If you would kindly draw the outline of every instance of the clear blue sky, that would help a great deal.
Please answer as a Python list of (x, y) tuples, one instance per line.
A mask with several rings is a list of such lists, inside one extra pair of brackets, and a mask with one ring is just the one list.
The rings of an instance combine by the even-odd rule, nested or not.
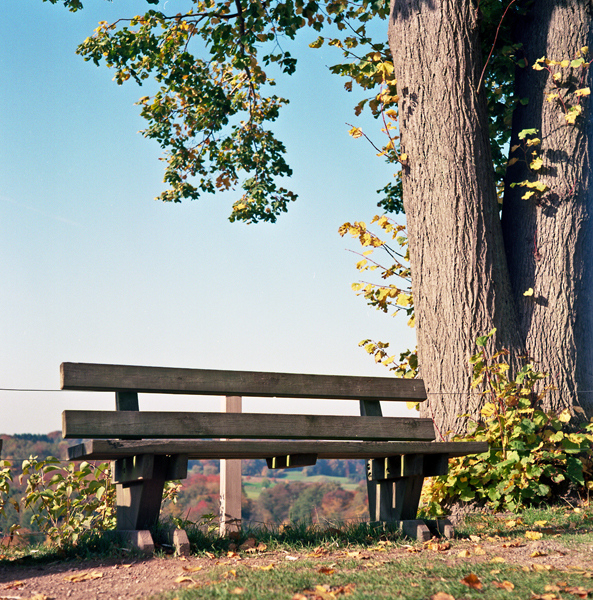
[[(355, 256), (345, 248), (357, 249), (356, 243), (339, 237), (336, 230), (345, 220), (370, 220), (378, 211), (376, 190), (388, 182), (392, 172), (363, 139), (350, 139), (346, 122), (362, 126), (380, 140), (377, 122), (353, 117), (354, 95), (343, 92), (343, 81), (330, 75), (326, 67), (340, 61), (334, 49), (309, 50), (302, 41), (292, 51), (302, 59), (296, 75), (280, 83), (276, 91), (292, 100), (277, 126), (295, 173), (289, 185), (300, 197), (276, 225), (230, 224), (227, 219), (234, 196), (209, 196), (180, 204), (164, 204), (153, 199), (163, 187), (159, 147), (137, 133), (144, 125), (134, 102), (147, 92), (133, 85), (116, 86), (111, 71), (87, 63), (75, 54), (76, 45), (90, 35), (98, 22), (143, 12), (148, 5), (142, 0), (116, 1), (88, 0), (85, 10), (74, 14), (37, 0), (4, 0), (0, 28), (0, 316), (0, 388), (58, 390), (60, 362), (71, 361), (246, 370), (387, 376), (389, 371), (377, 365), (356, 344), (365, 337), (390, 341), (395, 352), (414, 345), (414, 335), (404, 322), (371, 309), (349, 289), (358, 278)], [(1, 392), (1, 433), (46, 433), (60, 428), (60, 412), (66, 408), (114, 408), (112, 394), (60, 392)], [(246, 402), (246, 410), (338, 413), (358, 411), (354, 403), (263, 401)], [(173, 397), (166, 400), (167, 409), (218, 410), (218, 400)], [(163, 398), (141, 397), (141, 410), (162, 406)], [(405, 414), (405, 407), (391, 407), (387, 414)], [(174, 0), (169, 1), (164, 11), (176, 12)]]

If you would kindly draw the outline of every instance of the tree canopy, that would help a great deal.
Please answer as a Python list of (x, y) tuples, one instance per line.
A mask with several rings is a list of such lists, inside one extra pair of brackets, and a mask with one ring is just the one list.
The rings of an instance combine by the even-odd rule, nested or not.
[[(142, 15), (125, 15), (114, 23), (102, 22), (77, 51), (87, 60), (113, 68), (116, 82), (155, 80), (159, 89), (154, 95), (140, 98), (141, 113), (148, 123), (144, 134), (160, 143), (166, 159), (164, 200), (176, 202), (219, 191), (241, 189), (232, 207), (230, 220), (274, 222), (297, 196), (282, 182), (292, 175), (284, 146), (270, 127), (288, 100), (274, 94), (275, 77), (291, 76), (298, 64), (282, 44), (309, 27), (320, 34), (313, 48), (327, 43), (342, 50), (344, 59), (329, 70), (346, 78), (345, 90), (360, 86), (369, 93), (354, 111), (371, 110), (382, 130), (382, 142), (376, 142), (375, 133), (352, 126), (351, 135), (371, 141), (379, 155), (393, 165), (394, 181), (385, 182), (379, 204), (386, 212), (405, 212), (409, 229), (410, 260), (417, 317), (420, 371), (429, 388), (429, 412), (447, 431), (459, 428), (459, 413), (480, 410), (470, 393), (468, 358), (474, 338), (496, 328), (495, 343), (507, 346), (515, 356), (526, 353), (554, 376), (558, 391), (550, 402), (555, 409), (570, 405), (592, 413), (591, 396), (582, 396), (593, 388), (593, 359), (590, 261), (584, 251), (590, 241), (589, 145), (589, 46), (592, 41), (591, 17), (585, 3), (554, 0), (398, 0), (262, 0), (186, 0), (183, 12), (167, 14), (168, 3), (146, 0), (153, 7)], [(369, 23), (385, 20), (385, 37), (371, 37)], [(60, 0), (71, 11), (82, 9), (82, 0)]]

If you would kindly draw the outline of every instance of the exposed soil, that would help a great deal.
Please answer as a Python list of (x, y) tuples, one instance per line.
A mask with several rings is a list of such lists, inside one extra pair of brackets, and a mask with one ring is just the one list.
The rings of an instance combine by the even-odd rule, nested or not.
[(0, 564), (0, 599), (71, 600), (103, 599), (108, 600), (145, 598), (196, 583), (211, 581), (213, 568), (222, 565), (232, 569), (241, 565), (247, 568), (274, 564), (278, 566), (287, 561), (308, 560), (330, 561), (335, 564), (346, 558), (360, 560), (362, 568), (368, 560), (384, 562), (398, 561), (413, 554), (419, 557), (423, 554), (431, 560), (440, 560), (452, 565), (460, 563), (503, 562), (531, 570), (579, 570), (592, 573), (593, 544), (578, 544), (578, 533), (575, 532), (575, 544), (569, 547), (552, 538), (541, 539), (536, 541), (472, 536), (474, 540), (434, 540), (425, 544), (395, 545), (388, 542), (371, 548), (349, 553), (344, 549), (321, 547), (314, 552), (305, 554), (263, 551), (256, 554), (243, 553), (220, 557), (155, 557), (143, 559), (117, 559), (58, 562), (35, 565), (4, 562)]

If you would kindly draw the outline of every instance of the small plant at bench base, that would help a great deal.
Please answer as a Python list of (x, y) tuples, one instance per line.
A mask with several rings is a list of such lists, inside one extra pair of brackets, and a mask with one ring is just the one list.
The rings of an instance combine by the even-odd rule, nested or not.
[(572, 418), (568, 408), (559, 413), (545, 413), (538, 408), (538, 404), (551, 387), (546, 386), (536, 393), (536, 383), (547, 378), (545, 374), (535, 371), (532, 364), (525, 364), (514, 379), (509, 378), (510, 367), (504, 358), (509, 354), (505, 349), (488, 356), (485, 347), (495, 330), (477, 339), (478, 351), (470, 360), (473, 367), (473, 388), (483, 385), (483, 393), (488, 399), (481, 411), (483, 419), (479, 422), (469, 422), (467, 436), (454, 438), (459, 441), (486, 441), (490, 446), (490, 450), (482, 454), (452, 458), (449, 465), (449, 473), (433, 479), (423, 493), (424, 509), (428, 514), (443, 515), (446, 507), (458, 502), (472, 502), (501, 511), (515, 511), (546, 502), (567, 492), (570, 488), (585, 496), (593, 487), (593, 422), (569, 429), (568, 424)]
[(115, 529), (115, 487), (111, 482), (111, 470), (108, 462), (96, 466), (88, 462), (61, 464), (60, 460), (52, 456), (40, 461), (37, 457), (31, 457), (22, 464), (22, 478), (27, 477), (27, 485), (24, 498), (24, 506), (34, 509), (33, 520), (55, 545), (62, 547), (75, 545), (82, 537), (98, 530)]

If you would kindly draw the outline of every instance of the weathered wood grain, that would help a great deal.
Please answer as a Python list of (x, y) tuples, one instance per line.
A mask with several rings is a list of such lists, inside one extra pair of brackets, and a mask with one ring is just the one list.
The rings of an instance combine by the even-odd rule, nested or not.
[(414, 379), (399, 379), (391, 377), (363, 377), (214, 370), (76, 363), (65, 362), (61, 366), (61, 390), (76, 390), (186, 394), (289, 398), (337, 399), (401, 401), (425, 401), (426, 395), (423, 380)]
[(161, 455), (185, 454), (191, 460), (206, 459), (263, 459), (271, 457), (298, 454), (317, 454), (319, 459), (358, 459), (381, 458), (406, 454), (431, 454), (457, 456), (487, 452), (488, 444), (484, 442), (335, 442), (309, 441), (211, 440), (158, 440), (142, 441), (113, 440), (92, 440), (70, 447), (68, 451), (70, 460), (111, 460), (115, 458), (150, 453)]
[(272, 439), (395, 440), (431, 440), (435, 437), (432, 419), (385, 417), (324, 416), (319, 415), (247, 414), (188, 412), (118, 411), (84, 411), (68, 410), (63, 412), (63, 434), (65, 438), (104, 438), (119, 437), (123, 439), (137, 437), (158, 439), (175, 438), (219, 438)]

